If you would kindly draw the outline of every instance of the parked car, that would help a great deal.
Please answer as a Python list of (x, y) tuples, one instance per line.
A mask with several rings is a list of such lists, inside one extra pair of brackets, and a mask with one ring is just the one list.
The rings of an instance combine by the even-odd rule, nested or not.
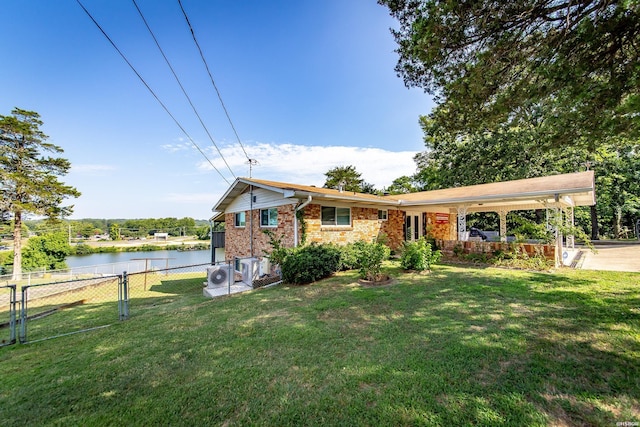
[(470, 238), (474, 237), (478, 237), (485, 241), (487, 240), (488, 236), (480, 230), (474, 227), (471, 227), (469, 233), (470, 233), (469, 236)]

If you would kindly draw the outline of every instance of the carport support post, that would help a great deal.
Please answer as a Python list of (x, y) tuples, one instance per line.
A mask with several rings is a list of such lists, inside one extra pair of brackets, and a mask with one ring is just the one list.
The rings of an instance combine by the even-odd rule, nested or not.
[(562, 247), (563, 235), (560, 227), (562, 224), (562, 209), (558, 207), (554, 208), (555, 220), (554, 219), (555, 227), (556, 247), (555, 262), (555, 266), (558, 267), (562, 264), (562, 253), (563, 245)]
[(568, 231), (566, 238), (566, 244), (567, 248), (575, 249), (575, 239), (573, 234), (569, 234), (574, 226), (574, 211), (573, 207), (567, 207), (565, 210), (565, 225)]
[(498, 211), (499, 217), (499, 227), (500, 241), (503, 242), (507, 242), (507, 215), (508, 211), (506, 210), (500, 210)]
[(466, 238), (466, 220), (467, 206), (461, 206), (457, 208), (457, 217), (458, 239), (460, 241), (465, 241), (469, 239)]

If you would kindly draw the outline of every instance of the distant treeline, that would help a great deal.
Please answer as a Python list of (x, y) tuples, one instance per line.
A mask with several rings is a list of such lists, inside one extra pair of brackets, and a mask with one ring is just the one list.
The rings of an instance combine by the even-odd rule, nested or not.
[[(210, 225), (208, 221), (186, 217), (181, 219), (175, 218), (122, 219), (92, 219), (68, 220), (52, 222), (45, 220), (33, 220), (25, 221), (24, 233), (40, 235), (55, 232), (67, 232), (71, 239), (86, 239), (97, 236), (109, 237), (112, 241), (131, 238), (142, 238), (159, 233), (166, 233), (170, 237), (189, 236), (196, 236), (203, 241), (209, 238)], [(5, 230), (0, 230), (0, 234), (9, 233), (10, 227)]]
[(70, 255), (86, 255), (100, 253), (132, 252), (160, 251), (165, 250), (191, 251), (192, 250), (205, 250), (210, 248), (210, 244), (204, 242), (200, 243), (187, 245), (183, 244), (155, 245), (145, 244), (138, 246), (132, 246), (118, 247), (114, 246), (104, 247), (93, 247), (83, 243), (79, 243), (71, 247), (71, 251)]

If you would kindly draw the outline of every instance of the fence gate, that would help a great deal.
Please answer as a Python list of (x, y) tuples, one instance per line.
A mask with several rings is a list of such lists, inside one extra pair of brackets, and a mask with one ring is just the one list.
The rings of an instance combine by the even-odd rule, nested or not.
[(4, 286), (0, 286), (0, 346), (4, 346), (14, 344), (16, 341), (16, 318), (17, 314), (16, 285), (6, 285)]
[(123, 283), (122, 275), (110, 275), (103, 277), (48, 283), (26, 285), (21, 287), (21, 305), (18, 328), (19, 332), (19, 341), (23, 343), (32, 342), (107, 327), (118, 319), (118, 312), (122, 320), (122, 308), (121, 298), (124, 293), (121, 288)]

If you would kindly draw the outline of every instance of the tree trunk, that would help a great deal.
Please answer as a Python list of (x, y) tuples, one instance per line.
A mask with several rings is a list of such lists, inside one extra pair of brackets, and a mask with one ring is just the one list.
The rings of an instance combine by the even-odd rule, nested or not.
[(614, 209), (614, 219), (613, 230), (614, 238), (617, 239), (621, 237), (622, 225), (621, 227), (622, 215), (622, 211), (621, 207), (617, 206)]
[(13, 242), (14, 248), (13, 267), (12, 280), (22, 280), (22, 268), (21, 264), (22, 258), (22, 245), (21, 234), (22, 220), (20, 211), (16, 211), (14, 214), (14, 219)]
[(592, 205), (590, 208), (591, 220), (591, 239), (594, 240), (599, 240), (599, 232), (598, 219), (596, 205)]

